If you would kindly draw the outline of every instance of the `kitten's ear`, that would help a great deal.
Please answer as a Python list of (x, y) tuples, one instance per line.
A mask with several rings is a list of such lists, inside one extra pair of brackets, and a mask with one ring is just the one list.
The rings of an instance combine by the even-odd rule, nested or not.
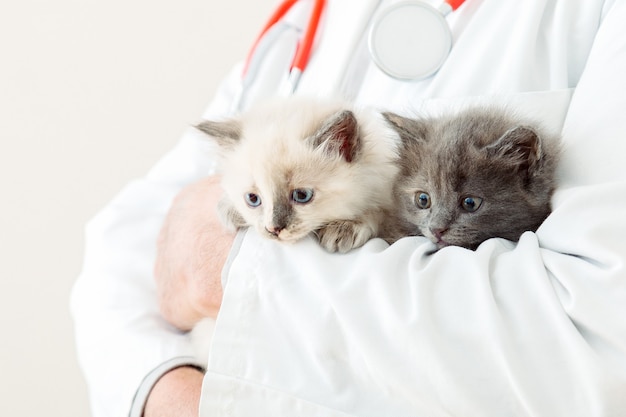
[(242, 132), (241, 124), (238, 120), (212, 121), (205, 120), (194, 127), (213, 138), (217, 142), (220, 147), (226, 148), (231, 147), (239, 141), (241, 137), (241, 130)]
[(392, 112), (382, 112), (381, 114), (392, 127), (397, 130), (406, 130), (407, 126), (411, 124), (412, 120), (408, 118), (399, 115)]
[(531, 128), (524, 126), (516, 126), (506, 132), (494, 143), (487, 147), (488, 151), (497, 156), (509, 162), (520, 170), (530, 173), (538, 163), (542, 157), (542, 152), (540, 139), (536, 131)]
[(360, 143), (359, 128), (357, 120), (353, 112), (348, 110), (344, 110), (330, 117), (322, 126), (319, 130), (314, 133), (310, 139), (314, 147), (324, 146), (326, 151), (332, 154), (340, 154), (347, 162), (351, 162), (359, 149)]
[(427, 136), (425, 131), (424, 133), (424, 124), (419, 122), (418, 120), (412, 119), (390, 112), (383, 112), (382, 115), (387, 122), (399, 135), (404, 146), (424, 140)]

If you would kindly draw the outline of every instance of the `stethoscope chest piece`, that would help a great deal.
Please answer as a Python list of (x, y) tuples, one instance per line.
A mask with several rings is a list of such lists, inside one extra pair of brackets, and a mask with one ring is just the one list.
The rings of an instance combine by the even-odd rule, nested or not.
[(452, 36), (448, 25), (442, 12), (421, 1), (407, 1), (391, 5), (380, 13), (371, 26), (368, 40), (370, 53), (374, 61), (380, 69), (390, 76), (402, 80), (418, 80), (426, 78), (437, 72), (446, 59), (450, 51), (452, 43)]

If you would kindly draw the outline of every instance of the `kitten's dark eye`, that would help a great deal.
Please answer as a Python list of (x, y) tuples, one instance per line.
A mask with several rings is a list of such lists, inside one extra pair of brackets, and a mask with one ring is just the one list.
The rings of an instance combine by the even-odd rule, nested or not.
[(312, 189), (308, 189), (305, 188), (301, 189), (296, 189), (292, 191), (292, 198), (294, 202), (301, 204), (305, 204), (311, 201), (312, 198), (314, 193)]
[(247, 193), (243, 196), (245, 200), (248, 205), (249, 206), (253, 208), (257, 207), (261, 205), (261, 198), (257, 194), (251, 193)]
[(426, 209), (430, 207), (431, 203), (429, 194), (422, 192), (417, 192), (415, 198), (415, 203), (418, 208), (422, 209)]
[(462, 200), (461, 204), (464, 210), (468, 211), (469, 212), (475, 212), (480, 207), (483, 200), (482, 198), (478, 197), (466, 197)]

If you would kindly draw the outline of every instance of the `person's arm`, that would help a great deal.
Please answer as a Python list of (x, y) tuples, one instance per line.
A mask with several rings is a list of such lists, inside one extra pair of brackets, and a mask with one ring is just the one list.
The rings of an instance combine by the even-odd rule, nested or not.
[[(153, 387), (169, 371), (185, 366), (202, 368), (204, 360), (200, 360), (190, 336), (166, 321), (161, 314), (153, 272), (159, 233), (164, 220), (176, 195), (187, 185), (214, 172), (215, 159), (212, 148), (201, 133), (190, 127), (175, 148), (159, 161), (146, 177), (132, 182), (90, 221), (86, 229), (84, 264), (80, 275), (74, 286), (71, 299), (71, 309), (74, 322), (79, 361), (87, 382), (93, 417), (123, 416), (140, 417), (143, 410), (145, 402)], [(225, 82), (207, 112), (207, 117), (220, 117), (220, 113), (230, 110), (230, 100), (239, 81), (239, 71), (235, 70)], [(163, 394), (164, 388), (152, 393), (152, 397)], [(211, 315), (211, 310), (201, 314)]]
[[(180, 329), (189, 330), (203, 318), (217, 316), (222, 299), (221, 273), (234, 239), (234, 233), (227, 231), (217, 217), (216, 205), (222, 193), (218, 177), (209, 177), (186, 186), (175, 198), (165, 219), (159, 235), (155, 265), (155, 275), (159, 305), (164, 318)], [(158, 379), (147, 396), (143, 417), (190, 417), (197, 416), (204, 373), (198, 367), (182, 366), (169, 371)], [(201, 229), (203, 233), (196, 235), (193, 231)]]
[(190, 131), (162, 163), (172, 170), (176, 160), (187, 172), (180, 170), (166, 179), (160, 177), (154, 170), (148, 178), (137, 180), (130, 184), (88, 224), (86, 231), (85, 258), (83, 269), (72, 291), (71, 306), (74, 321), (79, 361), (87, 382), (93, 417), (127, 416), (132, 409), (131, 417), (140, 417), (144, 402), (152, 384), (169, 370), (187, 365), (200, 367), (204, 365), (197, 355), (189, 335), (166, 322), (160, 313), (153, 273), (157, 237), (163, 220), (174, 197), (185, 183), (210, 172), (210, 159), (203, 157), (203, 143)]
[[(130, 184), (89, 223), (86, 229), (84, 266), (72, 292), (71, 308), (74, 321), (79, 361), (87, 382), (93, 417), (102, 417), (141, 416), (149, 396), (151, 404), (161, 404), (166, 398), (175, 399), (185, 408), (197, 412), (197, 404), (191, 404), (175, 393), (186, 384), (198, 389), (198, 375), (178, 369), (185, 366), (201, 367), (190, 335), (164, 319), (161, 310), (178, 326), (188, 330), (201, 315), (214, 315), (215, 307), (206, 309), (200, 304), (219, 302), (219, 286), (204, 289), (209, 298), (205, 300), (192, 293), (183, 292), (181, 297), (158, 298), (159, 289), (165, 281), (155, 282), (153, 275), (158, 234), (173, 200), (185, 186), (213, 173), (215, 163), (213, 150), (202, 134), (190, 128), (176, 147), (159, 162), (146, 177)], [(262, 97), (274, 94), (287, 75), (286, 71), (293, 52), (294, 36), (298, 30), (299, 18), (295, 18), (282, 36), (277, 39), (260, 66), (252, 87), (244, 95), (243, 108)], [(217, 119), (228, 115), (241, 85), (241, 66), (236, 66), (220, 87), (203, 117)], [(167, 301), (180, 305), (180, 310), (169, 307)], [(172, 404), (172, 415), (176, 416), (177, 404)], [(212, 272), (221, 270), (216, 262)]]

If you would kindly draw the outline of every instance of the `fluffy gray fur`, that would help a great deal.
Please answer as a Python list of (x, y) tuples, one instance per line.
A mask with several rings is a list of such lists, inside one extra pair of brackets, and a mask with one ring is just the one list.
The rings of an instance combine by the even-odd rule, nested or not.
[(439, 248), (452, 245), (473, 249), (488, 238), (498, 237), (516, 241), (524, 231), (535, 231), (551, 211), (550, 201), (555, 187), (555, 170), (560, 152), (558, 137), (546, 133), (535, 123), (525, 121), (500, 108), (472, 108), (456, 114), (432, 118), (408, 118), (386, 112), (384, 116), (402, 138), (401, 166), (394, 192), (399, 199), (399, 217), (389, 228), (396, 239), (404, 235), (425, 235)]
[(218, 144), (222, 154), (220, 168), (225, 195), (218, 208), (224, 224), (235, 229), (252, 226), (264, 236), (284, 242), (295, 242), (312, 232), (319, 237), (321, 245), (330, 251), (344, 252), (362, 245), (371, 238), (379, 235), (382, 221), (393, 206), (392, 185), (398, 171), (397, 158), (398, 137), (379, 114), (364, 110), (357, 110), (342, 102), (326, 101), (298, 98), (290, 98), (265, 102), (236, 118), (222, 121), (205, 121), (196, 126)]

